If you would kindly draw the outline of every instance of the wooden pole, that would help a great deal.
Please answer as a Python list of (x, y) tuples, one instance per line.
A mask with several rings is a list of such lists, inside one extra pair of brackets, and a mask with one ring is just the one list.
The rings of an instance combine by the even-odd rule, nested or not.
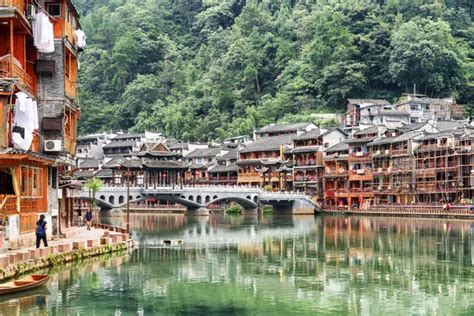
[(130, 225), (129, 227), (130, 222), (129, 218), (130, 204), (130, 166), (128, 166), (127, 169), (127, 233), (130, 233)]

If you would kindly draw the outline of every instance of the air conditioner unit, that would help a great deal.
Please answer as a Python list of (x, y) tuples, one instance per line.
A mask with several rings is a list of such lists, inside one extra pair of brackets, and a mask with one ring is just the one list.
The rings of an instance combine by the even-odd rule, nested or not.
[(356, 157), (363, 157), (364, 153), (362, 152), (356, 152)]
[(376, 155), (380, 155), (381, 153), (380, 149), (379, 151), (378, 149), (376, 152)]
[(385, 152), (386, 155), (390, 154), (390, 150), (388, 149), (386, 149)]
[(378, 172), (383, 172), (383, 168), (379, 167), (378, 170)]
[(36, 7), (33, 5), (28, 5), (27, 7), (26, 14), (26, 18), (29, 19), (33, 19), (35, 17), (36, 13)]
[(360, 169), (355, 172), (358, 174), (364, 174), (365, 172), (365, 170), (364, 169)]
[(60, 140), (46, 140), (44, 146), (44, 151), (47, 152), (60, 152), (62, 148), (62, 141)]

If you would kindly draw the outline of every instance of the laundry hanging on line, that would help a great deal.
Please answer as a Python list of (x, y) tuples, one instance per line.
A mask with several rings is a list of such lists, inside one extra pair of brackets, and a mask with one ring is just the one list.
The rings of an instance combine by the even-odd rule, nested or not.
[(15, 115), (14, 124), (16, 128), (14, 128), (12, 136), (13, 144), (15, 148), (25, 150), (29, 150), (31, 146), (33, 139), (33, 131), (39, 128), (38, 113), (37, 106), (37, 102), (29, 97), (23, 92), (16, 93), (15, 111)]
[(35, 16), (33, 23), (33, 32), (34, 44), (38, 51), (42, 53), (50, 53), (54, 52), (54, 34), (53, 25), (48, 16), (44, 12), (40, 11)]
[(76, 30), (75, 32), (77, 43), (77, 47), (81, 50), (83, 50), (85, 48), (86, 44), (86, 38), (87, 38), (84, 32), (80, 29)]

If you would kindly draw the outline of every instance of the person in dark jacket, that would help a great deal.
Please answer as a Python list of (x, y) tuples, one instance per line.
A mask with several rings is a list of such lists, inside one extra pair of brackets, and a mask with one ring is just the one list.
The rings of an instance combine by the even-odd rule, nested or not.
[(90, 230), (91, 228), (92, 221), (93, 219), (93, 215), (91, 211), (89, 210), (86, 214), (86, 218), (87, 226), (87, 230)]
[(36, 248), (39, 248), (40, 246), (41, 240), (43, 241), (44, 247), (48, 247), (47, 238), (46, 239), (47, 222), (45, 221), (45, 217), (44, 215), (40, 215), (40, 219), (37, 221), (36, 226)]

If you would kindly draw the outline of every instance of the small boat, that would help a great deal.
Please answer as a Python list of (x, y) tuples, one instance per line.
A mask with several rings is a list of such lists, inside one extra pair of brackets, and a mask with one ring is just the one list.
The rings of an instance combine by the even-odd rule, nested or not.
[(49, 279), (49, 275), (41, 274), (33, 274), (20, 279), (5, 283), (0, 285), (0, 295), (14, 293), (31, 289), (45, 285)]

